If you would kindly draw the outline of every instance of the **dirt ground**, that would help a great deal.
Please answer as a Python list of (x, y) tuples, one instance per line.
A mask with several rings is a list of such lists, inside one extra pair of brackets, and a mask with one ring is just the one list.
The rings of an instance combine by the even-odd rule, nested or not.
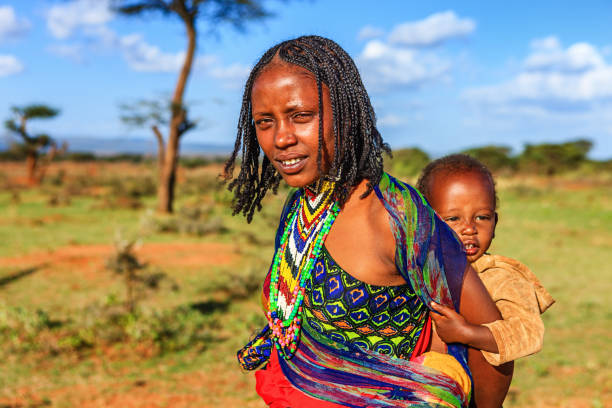
[[(136, 248), (135, 253), (141, 261), (152, 263), (161, 267), (166, 266), (181, 267), (204, 266), (210, 265), (223, 266), (231, 264), (234, 258), (235, 247), (231, 245), (222, 243), (147, 243)], [(36, 252), (30, 254), (12, 257), (0, 257), (0, 266), (7, 267), (24, 268), (41, 266), (41, 272), (45, 269), (45, 265), (53, 265), (53, 269), (78, 270), (73, 267), (79, 267), (79, 273), (95, 271), (100, 269), (114, 250), (113, 245), (71, 245), (62, 247), (52, 251)]]
[[(52, 387), (26, 386), (13, 390), (11, 397), (0, 398), (0, 408), (71, 407), (96, 408), (100, 407), (145, 408), (229, 407), (262, 408), (266, 405), (254, 393), (255, 383), (253, 373), (242, 373), (239, 369), (228, 371), (227, 366), (219, 365), (219, 367), (208, 367), (200, 371), (176, 374), (163, 379), (155, 379), (155, 375), (145, 375), (146, 380), (127, 380), (119, 374), (115, 380), (107, 378), (96, 381), (81, 380), (82, 383), (56, 388)], [(103, 271), (106, 260), (114, 251), (113, 245), (69, 245), (50, 251), (42, 251), (19, 256), (0, 258), (0, 266), (20, 269), (38, 267), (41, 274), (78, 273), (80, 277), (98, 278)], [(236, 259), (235, 244), (201, 242), (197, 243), (148, 243), (135, 248), (140, 260), (161, 266), (182, 267), (187, 271), (194, 267), (231, 265)], [(586, 408), (594, 406), (590, 398), (575, 398), (559, 403), (554, 396), (544, 396), (534, 406), (539, 408), (558, 407)], [(113, 352), (102, 356), (91, 356), (93, 360), (103, 358), (114, 360), (124, 358), (118, 350), (109, 350)], [(147, 352), (143, 352), (141, 357), (146, 357)], [(250, 395), (245, 401), (245, 394)]]
[[(202, 371), (174, 375), (164, 380), (138, 380), (129, 382), (124, 380), (111, 381), (107, 380), (78, 384), (59, 388), (34, 386), (25, 386), (11, 392), (11, 397), (0, 397), (0, 408), (61, 406), (90, 408), (97, 407), (144, 408), (171, 407), (175, 408), (220, 406), (231, 407), (264, 407), (263, 403), (255, 399), (245, 403), (243, 395), (232, 396), (232, 390), (254, 390), (254, 377), (243, 373), (238, 368), (229, 375), (218, 376)], [(75, 273), (82, 277), (96, 279), (104, 270), (104, 264), (115, 249), (110, 245), (72, 245), (45, 252), (36, 252), (25, 255), (0, 258), (0, 267), (24, 269), (38, 266), (40, 274)], [(148, 243), (135, 248), (139, 260), (159, 266), (184, 267), (186, 271), (194, 267), (231, 265), (236, 260), (235, 247), (229, 243)], [(112, 349), (103, 356), (91, 356), (91, 361), (102, 358), (114, 360), (122, 358), (120, 351)], [(226, 371), (223, 367), (205, 370), (212, 372)], [(144, 351), (141, 357), (147, 357)]]
[[(170, 381), (150, 381), (138, 380), (129, 382), (123, 381), (89, 384), (77, 384), (42, 392), (31, 387), (21, 387), (12, 398), (0, 398), (0, 408), (30, 408), (62, 405), (68, 407), (95, 408), (105, 407), (128, 408), (191, 408), (195, 407), (210, 408), (214, 407), (243, 408), (262, 408), (266, 405), (258, 399), (244, 400), (244, 396), (239, 393), (245, 390), (254, 390), (253, 375), (242, 379), (238, 385), (233, 381), (229, 384), (230, 379), (201, 372), (178, 375)], [(230, 386), (234, 389), (235, 395), (226, 393)], [(220, 397), (212, 397), (220, 393)]]

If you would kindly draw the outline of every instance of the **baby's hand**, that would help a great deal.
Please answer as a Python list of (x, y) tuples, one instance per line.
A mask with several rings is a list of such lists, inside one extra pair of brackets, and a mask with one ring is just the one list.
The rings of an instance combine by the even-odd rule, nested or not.
[(460, 343), (469, 344), (469, 339), (468, 338), (471, 325), (459, 314), (449, 307), (433, 302), (430, 303), (432, 310), (431, 317), (435, 324), (437, 335), (446, 343)]

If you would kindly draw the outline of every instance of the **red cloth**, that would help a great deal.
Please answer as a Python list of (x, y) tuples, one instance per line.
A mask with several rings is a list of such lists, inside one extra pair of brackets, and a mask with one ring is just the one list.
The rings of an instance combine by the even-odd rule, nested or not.
[(418, 357), (427, 351), (430, 345), (432, 336), (432, 330), (431, 315), (429, 314), (422, 330), (420, 336), (410, 357), (411, 361)]
[(283, 373), (278, 360), (278, 353), (273, 349), (270, 360), (266, 368), (256, 371), (255, 375), (256, 379), (256, 391), (268, 406), (272, 408), (335, 408), (343, 406), (315, 398), (301, 391), (292, 385)]
[[(343, 407), (340, 405), (315, 398), (303, 392), (292, 385), (283, 373), (278, 360), (278, 352), (273, 349), (270, 360), (266, 368), (256, 371), (255, 375), (256, 381), (256, 391), (268, 406), (272, 408), (326, 408)], [(423, 354), (427, 349), (431, 340), (432, 329), (431, 324), (431, 319), (428, 315), (428, 317), (420, 337), (411, 356), (411, 360)]]

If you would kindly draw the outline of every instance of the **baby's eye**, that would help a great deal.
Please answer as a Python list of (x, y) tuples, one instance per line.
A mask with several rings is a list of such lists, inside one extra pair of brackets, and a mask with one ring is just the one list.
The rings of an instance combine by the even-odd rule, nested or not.
[(480, 220), (490, 220), (493, 218), (489, 215), (479, 215), (475, 217), (477, 218), (475, 219)]
[(459, 219), (459, 217), (455, 216), (449, 216), (442, 219), (446, 222), (457, 222)]

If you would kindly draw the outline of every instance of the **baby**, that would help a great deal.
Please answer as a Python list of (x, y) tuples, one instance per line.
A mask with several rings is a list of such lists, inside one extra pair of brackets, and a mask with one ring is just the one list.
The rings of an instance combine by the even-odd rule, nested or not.
[(498, 220), (495, 184), (490, 171), (479, 161), (467, 155), (457, 154), (441, 158), (430, 163), (425, 167), (416, 185), (439, 215), (456, 233), (465, 246), (467, 258), (478, 274), (504, 319), (481, 325), (472, 325), (450, 308), (434, 303), (430, 306), (438, 313), (431, 313), (439, 337), (447, 343), (459, 342), (481, 350), (490, 364), (499, 365), (540, 351), (543, 343), (544, 327), (540, 314), (554, 303), (554, 299), (542, 286), (536, 277), (526, 266), (515, 260), (498, 255), (491, 255), (486, 252), (492, 242)]

